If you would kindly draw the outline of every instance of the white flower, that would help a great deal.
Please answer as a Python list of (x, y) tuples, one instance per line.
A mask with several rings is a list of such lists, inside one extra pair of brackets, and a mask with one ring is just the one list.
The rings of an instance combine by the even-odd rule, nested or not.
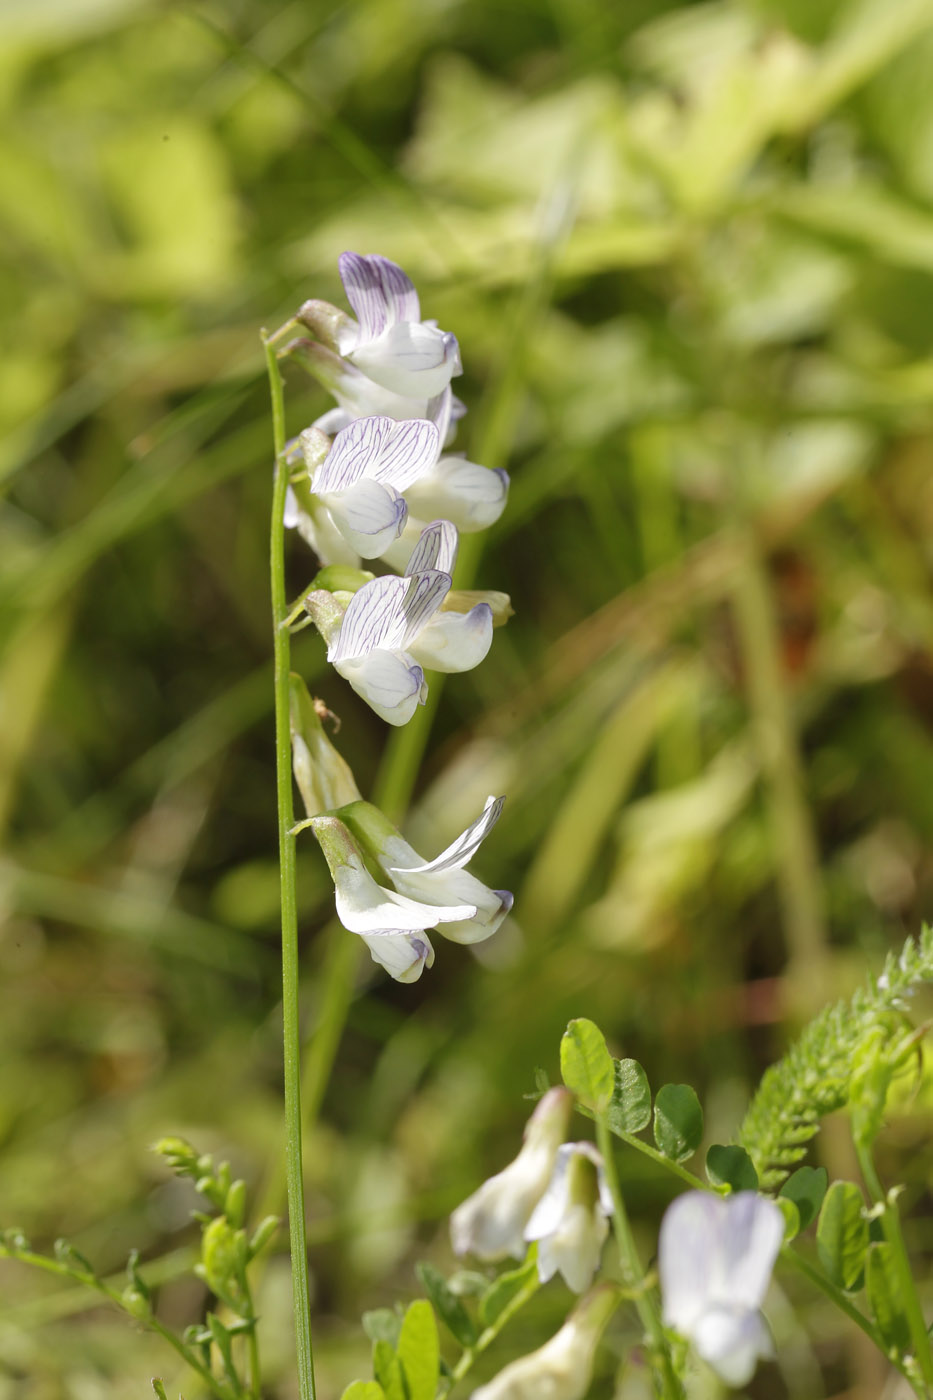
[(524, 1232), (525, 1241), (538, 1241), (538, 1270), (540, 1282), (547, 1282), (558, 1270), (574, 1293), (583, 1293), (591, 1284), (608, 1231), (608, 1219), (612, 1213), (612, 1199), (605, 1179), (602, 1158), (597, 1149), (587, 1141), (560, 1146), (548, 1187), (532, 1213)]
[(369, 378), (390, 392), (407, 397), (434, 397), (446, 388), (452, 376), (461, 373), (459, 349), (455, 335), (439, 330), (433, 322), (422, 322), (418, 295), (410, 279), (396, 264), (381, 256), (344, 252), (339, 259), (340, 274), (349, 301), (358, 321), (348, 321), (337, 330), (338, 352)]
[(773, 1344), (760, 1310), (784, 1233), (784, 1218), (777, 1204), (752, 1192), (741, 1192), (724, 1198), (704, 1192), (687, 1192), (672, 1203), (662, 1220), (659, 1244), (659, 1266), (664, 1322), (692, 1342), (700, 1356), (731, 1386), (743, 1386), (752, 1376), (759, 1358), (773, 1355)]
[(336, 816), (316, 816), (310, 824), (325, 856), (334, 882), (337, 914), (344, 928), (362, 937), (375, 961), (383, 965), (395, 980), (409, 982), (417, 980), (425, 967), (433, 964), (434, 952), (425, 930), (444, 921), (459, 921), (476, 916), (476, 906), (461, 903), (448, 906), (422, 903), (380, 886), (366, 868), (363, 854), (347, 826)]
[[(368, 417), (354, 421), (338, 433), (326, 456), (320, 460), (320, 430), (314, 428), (300, 437), (310, 480), (310, 493), (326, 510), (337, 531), (355, 554), (366, 559), (376, 558), (400, 535), (408, 513), (402, 492), (435, 463), (439, 447), (438, 430), (430, 421), (417, 419), (398, 423), (387, 417)], [(325, 540), (315, 546), (323, 563), (355, 562), (351, 559), (335, 560)], [(320, 530), (319, 513), (311, 513), (314, 526)]]
[(452, 1213), (450, 1226), (453, 1249), (457, 1255), (470, 1253), (484, 1260), (497, 1260), (509, 1254), (521, 1260), (526, 1252), (524, 1231), (534, 1209), (546, 1190), (551, 1177), (558, 1149), (566, 1132), (573, 1103), (572, 1095), (561, 1086), (549, 1090), (541, 1099), (526, 1126), (523, 1145), (517, 1157), (502, 1171), (490, 1178)]
[(618, 1302), (619, 1294), (612, 1285), (599, 1286), (580, 1301), (558, 1333), (539, 1350), (510, 1364), (491, 1381), (473, 1392), (470, 1400), (581, 1400), (590, 1386), (595, 1350), (603, 1330)]
[(440, 931), (451, 941), (467, 944), (485, 940), (496, 931), (512, 906), (513, 897), (509, 891), (492, 890), (464, 869), (500, 816), (505, 799), (489, 796), (481, 815), (434, 860), (427, 862), (412, 848), (378, 808), (366, 802), (355, 802), (342, 810), (340, 816), (367, 851), (379, 865), (401, 895), (428, 904), (446, 907), (458, 904), (469, 904), (475, 907), (475, 916), (463, 921), (447, 921)]
[(328, 659), (378, 715), (393, 725), (405, 724), (428, 693), (422, 667), (453, 673), (470, 669), (484, 659), (492, 640), (493, 616), (489, 603), (479, 603), (465, 613), (440, 610), (451, 588), (451, 574), (456, 551), (456, 531), (448, 522), (438, 521), (424, 531), (414, 551), (405, 577), (383, 576), (366, 583), (351, 598), (336, 635), (328, 641)]

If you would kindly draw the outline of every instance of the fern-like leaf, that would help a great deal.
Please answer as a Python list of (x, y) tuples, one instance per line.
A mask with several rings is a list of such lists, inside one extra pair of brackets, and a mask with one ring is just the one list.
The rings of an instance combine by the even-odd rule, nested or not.
[(873, 1042), (892, 1045), (902, 1037), (905, 1000), (921, 983), (933, 982), (933, 928), (924, 927), (919, 940), (909, 939), (899, 957), (889, 954), (882, 975), (857, 991), (850, 1001), (830, 1005), (806, 1028), (785, 1057), (766, 1071), (740, 1129), (738, 1141), (752, 1158), (763, 1190), (776, 1190), (803, 1156), (823, 1117), (848, 1105), (853, 1067), (862, 1048)]

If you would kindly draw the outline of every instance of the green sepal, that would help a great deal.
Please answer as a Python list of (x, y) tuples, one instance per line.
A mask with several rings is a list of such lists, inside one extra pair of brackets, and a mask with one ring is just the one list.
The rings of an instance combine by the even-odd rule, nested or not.
[(331, 593), (338, 592), (355, 593), (375, 577), (372, 572), (346, 565), (335, 564), (325, 566), (315, 575), (310, 588), (324, 590)]
[(836, 1181), (828, 1189), (820, 1212), (817, 1230), (817, 1245), (821, 1263), (829, 1278), (846, 1292), (855, 1292), (862, 1286), (865, 1258), (869, 1243), (869, 1229), (864, 1213), (864, 1201), (860, 1188), (852, 1182)]
[(669, 1084), (662, 1087), (656, 1095), (654, 1110), (654, 1134), (656, 1145), (663, 1155), (676, 1162), (686, 1161), (693, 1155), (700, 1143), (703, 1133), (703, 1111), (696, 1094), (689, 1085)]
[(452, 1291), (443, 1275), (429, 1263), (418, 1263), (416, 1270), (424, 1290), (440, 1318), (461, 1346), (468, 1349), (474, 1346), (478, 1336), (475, 1323), (459, 1298)]

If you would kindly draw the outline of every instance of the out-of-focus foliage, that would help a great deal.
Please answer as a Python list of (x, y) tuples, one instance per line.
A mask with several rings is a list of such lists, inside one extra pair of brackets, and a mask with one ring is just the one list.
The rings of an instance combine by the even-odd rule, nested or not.
[[(446, 684), (407, 828), (418, 850), (438, 851), (495, 791), (509, 798), (478, 874), (517, 893), (514, 917), (477, 955), (447, 946), (418, 987), (396, 986), (361, 964), (333, 1078), (306, 1150), (322, 1395), (363, 1370), (359, 1310), (414, 1296), (416, 1255), (449, 1266), (445, 1213), (511, 1154), (536, 1065), (555, 1074), (559, 1035), (570, 1016), (594, 1017), (624, 1054), (703, 1092), (708, 1142), (729, 1141), (755, 1083), (794, 1025), (929, 916), (933, 881), (933, 556), (933, 4), (928, 0), (722, 0), (701, 4), (435, 0), (250, 0), (177, 6), (130, 0), (36, 0), (0, 10), (0, 296), (7, 311), (0, 377), (0, 799), (3, 968), (0, 1215), (38, 1241), (66, 1233), (106, 1272), (138, 1245), (169, 1322), (196, 1320), (205, 1300), (180, 1275), (192, 1198), (146, 1150), (165, 1131), (230, 1157), (264, 1213), (282, 1210), (273, 786), (266, 552), (271, 438), (256, 328), (279, 323), (308, 295), (341, 300), (335, 260), (345, 247), (394, 257), (419, 285), (424, 309), (461, 338), (469, 413), (458, 440), (474, 460), (512, 471), (511, 506), (484, 546), (482, 584), (511, 591), (516, 612), (482, 669)], [(146, 1334), (5, 1264), (0, 1272), (0, 1400), (130, 1400), (155, 1372), (197, 1394)], [(859, 1383), (867, 1400), (884, 1384), (847, 1338), (795, 1294), (813, 1349), (788, 1309), (776, 1321), (783, 1368), (763, 1371), (754, 1394), (808, 1400)], [(341, 964), (326, 875), (310, 841), (300, 850), (311, 1116), (332, 1048), (315, 1015)], [(384, 761), (385, 729), (333, 675), (306, 632), (294, 660), (343, 722), (339, 741), (367, 795)], [(287, 1265), (270, 1262), (258, 1303), (270, 1394), (292, 1395)], [(894, 1120), (887, 1171), (919, 1198), (926, 1181), (906, 1149), (929, 1138), (929, 1093)], [(626, 1160), (624, 1185), (649, 1258), (664, 1197)], [(289, 431), (298, 432), (327, 402), (289, 370)], [(511, 1345), (537, 1345), (566, 1300), (546, 1294)], [(388, 761), (414, 783), (418, 755), (393, 738)], [(314, 569), (296, 541), (291, 569), (296, 592)], [(641, 1395), (631, 1371), (593, 1394)]]

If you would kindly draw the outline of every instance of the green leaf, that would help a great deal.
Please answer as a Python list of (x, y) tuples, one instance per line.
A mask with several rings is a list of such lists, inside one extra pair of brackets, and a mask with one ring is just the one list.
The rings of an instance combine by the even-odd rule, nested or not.
[(484, 1329), (496, 1322), (504, 1311), (535, 1274), (537, 1265), (537, 1248), (532, 1244), (524, 1262), (517, 1268), (501, 1275), (491, 1284), (487, 1292), (480, 1300), (479, 1311), (481, 1325)]
[(669, 1084), (659, 1090), (655, 1100), (654, 1115), (654, 1135), (657, 1146), (663, 1155), (677, 1162), (682, 1162), (690, 1158), (696, 1150), (701, 1140), (703, 1131), (703, 1112), (695, 1092), (690, 1086)]
[(373, 1367), (375, 1378), (384, 1392), (386, 1400), (407, 1400), (402, 1365), (391, 1344), (384, 1340), (377, 1340), (373, 1347)]
[(827, 1191), (828, 1175), (825, 1167), (814, 1168), (805, 1166), (796, 1170), (783, 1185), (779, 1193), (779, 1197), (791, 1200), (797, 1207), (800, 1219), (800, 1230), (806, 1229), (817, 1216)]
[(475, 1323), (459, 1298), (452, 1291), (443, 1275), (429, 1263), (419, 1263), (417, 1267), (418, 1276), (429, 1299), (438, 1315), (463, 1348), (471, 1348), (476, 1342), (478, 1335)]
[(610, 1127), (620, 1132), (635, 1133), (646, 1127), (651, 1120), (651, 1092), (646, 1073), (640, 1064), (634, 1059), (614, 1060), (614, 1084), (611, 1102), (607, 1111), (607, 1120)]
[(865, 1261), (865, 1285), (870, 1306), (881, 1336), (887, 1347), (901, 1356), (911, 1351), (911, 1335), (900, 1278), (892, 1248), (888, 1243), (870, 1244)]
[(343, 1391), (340, 1400), (386, 1400), (385, 1393), (377, 1381), (366, 1381), (358, 1380), (353, 1382)]
[(706, 1173), (711, 1183), (716, 1186), (729, 1185), (733, 1192), (750, 1190), (755, 1191), (758, 1186), (758, 1175), (748, 1155), (742, 1147), (735, 1145), (712, 1145), (706, 1154)]
[(798, 1208), (795, 1202), (786, 1197), (779, 1196), (775, 1202), (780, 1209), (784, 1218), (784, 1243), (791, 1242), (800, 1231), (800, 1216)]
[(389, 1308), (380, 1308), (364, 1312), (362, 1316), (362, 1325), (364, 1331), (371, 1341), (385, 1341), (389, 1343), (394, 1351), (397, 1346), (402, 1320), (398, 1313), (394, 1310)]
[(862, 1282), (865, 1257), (869, 1242), (868, 1224), (863, 1213), (863, 1199), (861, 1191), (853, 1182), (836, 1181), (829, 1187), (820, 1213), (817, 1231), (817, 1242), (820, 1260), (828, 1276), (845, 1291), (857, 1291)]
[(582, 1104), (596, 1113), (604, 1113), (612, 1098), (615, 1082), (613, 1062), (601, 1031), (593, 1022), (582, 1017), (570, 1022), (561, 1042), (560, 1053), (561, 1072), (564, 1082)]
[(439, 1339), (436, 1322), (431, 1304), (425, 1300), (416, 1300), (409, 1305), (402, 1324), (398, 1346), (398, 1354), (407, 1387), (408, 1400), (434, 1400), (440, 1373)]

